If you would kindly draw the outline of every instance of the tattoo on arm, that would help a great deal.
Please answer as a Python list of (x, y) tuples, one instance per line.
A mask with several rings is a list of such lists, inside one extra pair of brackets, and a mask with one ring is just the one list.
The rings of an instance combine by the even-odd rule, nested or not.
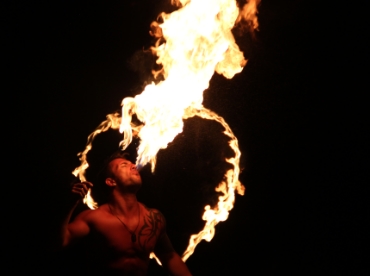
[(158, 210), (148, 209), (146, 209), (150, 212), (148, 214), (144, 216), (144, 222), (143, 226), (139, 229), (138, 238), (138, 242), (139, 246), (143, 249), (147, 248), (148, 243), (150, 243), (153, 239), (158, 238), (163, 234), (165, 227), (165, 221), (164, 217)]

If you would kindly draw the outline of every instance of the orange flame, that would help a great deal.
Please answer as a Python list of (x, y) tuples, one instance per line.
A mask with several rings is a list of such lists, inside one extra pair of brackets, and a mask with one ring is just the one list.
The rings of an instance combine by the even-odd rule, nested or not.
[[(132, 98), (125, 98), (122, 102), (122, 118), (117, 114), (112, 114), (89, 136), (86, 148), (83, 152), (79, 153), (81, 164), (73, 173), (81, 179), (85, 180), (84, 174), (88, 166), (86, 155), (91, 149), (93, 139), (98, 134), (111, 128), (120, 130), (124, 135), (120, 145), (124, 149), (131, 143), (134, 136), (142, 139), (138, 149), (137, 166), (141, 167), (150, 162), (152, 171), (155, 169), (156, 155), (160, 149), (164, 149), (183, 130), (183, 120), (195, 116), (219, 122), (225, 129), (224, 134), (231, 138), (229, 144), (235, 153), (235, 157), (225, 160), (233, 165), (233, 169), (226, 172), (224, 180), (215, 190), (223, 193), (216, 207), (206, 206), (203, 218), (206, 222), (204, 229), (197, 234), (191, 236), (188, 247), (182, 257), (185, 262), (193, 252), (196, 246), (202, 239), (209, 241), (213, 238), (216, 224), (227, 219), (229, 212), (233, 207), (236, 192), (244, 195), (244, 186), (238, 181), (240, 153), (237, 140), (230, 128), (221, 116), (203, 107), (203, 91), (208, 88), (210, 80), (215, 71), (227, 78), (231, 78), (242, 70), (246, 63), (243, 54), (236, 43), (231, 31), (236, 23), (243, 20), (254, 28), (258, 27), (256, 14), (259, 0), (251, 0), (239, 10), (235, 0), (171, 0), (172, 3), (181, 8), (170, 14), (161, 13), (162, 23), (153, 22), (151, 26), (151, 34), (159, 39), (152, 50), (158, 57), (157, 63), (162, 65), (162, 70), (154, 75), (163, 74), (164, 80), (154, 84), (147, 85), (142, 93)], [(89, 193), (84, 202), (91, 208), (97, 208)], [(134, 125), (131, 121), (134, 113), (142, 124)], [(154, 254), (150, 256), (155, 258)]]
[(189, 117), (194, 116), (198, 116), (203, 118), (218, 121), (225, 129), (224, 134), (231, 138), (229, 144), (235, 153), (235, 157), (225, 160), (233, 165), (233, 169), (227, 171), (225, 175), (225, 180), (221, 182), (215, 190), (221, 192), (225, 195), (220, 196), (217, 206), (212, 209), (209, 205), (205, 206), (205, 210), (202, 219), (206, 221), (205, 227), (197, 234), (191, 236), (189, 242), (188, 246), (182, 257), (183, 261), (186, 261), (193, 253), (198, 243), (203, 239), (209, 241), (212, 239), (215, 233), (215, 226), (221, 221), (225, 221), (228, 217), (229, 212), (233, 207), (235, 199), (235, 189), (240, 195), (244, 195), (244, 191), (245, 189), (238, 179), (239, 173), (240, 172), (239, 165), (240, 157), (241, 153), (238, 147), (238, 142), (230, 128), (223, 118), (210, 110), (203, 108), (200, 110), (194, 110), (189, 113)]

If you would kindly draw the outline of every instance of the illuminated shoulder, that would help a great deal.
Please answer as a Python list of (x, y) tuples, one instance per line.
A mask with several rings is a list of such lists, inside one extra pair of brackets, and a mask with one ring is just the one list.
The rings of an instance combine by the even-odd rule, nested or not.
[(94, 220), (100, 216), (102, 212), (102, 210), (97, 209), (95, 210), (86, 210), (82, 212), (76, 216), (75, 220), (79, 220), (87, 222), (90, 222)]

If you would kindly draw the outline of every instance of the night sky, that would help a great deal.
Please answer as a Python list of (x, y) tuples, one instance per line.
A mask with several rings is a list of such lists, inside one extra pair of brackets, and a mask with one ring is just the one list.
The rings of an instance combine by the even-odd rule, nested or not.
[[(240, 180), (246, 187), (246, 195), (237, 197), (228, 221), (218, 224), (213, 242), (201, 242), (186, 264), (195, 275), (365, 275), (365, 256), (361, 239), (369, 234), (364, 230), (369, 210), (362, 198), (369, 171), (368, 146), (364, 96), (355, 96), (356, 84), (341, 68), (352, 68), (351, 55), (340, 55), (349, 52), (345, 45), (348, 41), (349, 25), (326, 20), (327, 13), (318, 11), (307, 1), (262, 1), (259, 11), (260, 30), (253, 35), (235, 31), (236, 39), (249, 61), (243, 71), (230, 80), (215, 74), (208, 90), (204, 92), (204, 106), (224, 117), (238, 139), (242, 155)], [(4, 134), (10, 141), (3, 145), (5, 152), (15, 160), (10, 162), (17, 185), (8, 197), (14, 234), (9, 251), (13, 261), (25, 259), (12, 270), (21, 269), (26, 274), (33, 271), (55, 274), (81, 270), (87, 261), (80, 246), (61, 253), (53, 253), (47, 248), (67, 198), (74, 168), (79, 165), (77, 153), (84, 149), (87, 137), (108, 114), (119, 111), (122, 98), (139, 94), (152, 77), (153, 57), (142, 52), (154, 42), (148, 33), (150, 24), (161, 11), (171, 11), (172, 7), (164, 0), (123, 0), (119, 1), (50, 1), (46, 3), (24, 1), (4, 9), (6, 58), (5, 80), (11, 83), (3, 87), (11, 100), (2, 99), (6, 110)], [(179, 255), (185, 250), (189, 236), (204, 227), (201, 218), (204, 204), (213, 204), (218, 200), (214, 189), (228, 165), (222, 160), (232, 155), (218, 123), (193, 118), (185, 121), (184, 131), (164, 150), (159, 152), (156, 172), (153, 176), (148, 167), (142, 170), (143, 187), (137, 197), (147, 206), (159, 209), (166, 217), (169, 237)], [(104, 158), (117, 149), (121, 136), (114, 130), (97, 137), (90, 155), (91, 167), (88, 172), (88, 179), (95, 183), (96, 174)], [(167, 275), (153, 260), (148, 275)], [(133, 152), (139, 141), (135, 141), (129, 149)], [(76, 214), (86, 208), (82, 204), (76, 209)]]

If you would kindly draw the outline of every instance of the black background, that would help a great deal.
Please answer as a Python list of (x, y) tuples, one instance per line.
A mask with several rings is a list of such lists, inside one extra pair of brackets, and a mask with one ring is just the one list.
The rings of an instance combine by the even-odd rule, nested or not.
[[(351, 35), (352, 27), (342, 14), (350, 16), (352, 11), (332, 9), (330, 13), (308, 1), (266, 1), (261, 2), (259, 10), (260, 27), (254, 38), (249, 34), (237, 35), (237, 41), (249, 60), (243, 71), (231, 80), (215, 75), (208, 90), (204, 94), (204, 106), (224, 117), (238, 138), (242, 152), (240, 181), (246, 186), (246, 195), (237, 197), (228, 221), (218, 224), (213, 242), (201, 242), (187, 263), (194, 275), (275, 275), (283, 273), (298, 275), (364, 275), (365, 252), (362, 240), (368, 232), (364, 231), (369, 209), (360, 195), (364, 195), (364, 184), (368, 183), (369, 149), (365, 135), (369, 126), (365, 123), (366, 101), (356, 76), (352, 75), (360, 46)], [(53, 230), (62, 211), (72, 177), (71, 172), (78, 164), (77, 152), (83, 150), (87, 135), (109, 114), (119, 110), (123, 97), (138, 95), (150, 79), (151, 58), (140, 53), (154, 42), (148, 33), (150, 24), (160, 12), (172, 10), (166, 1), (142, 0), (122, 1), (51, 1), (44, 3), (29, 1), (14, 3), (4, 8), (3, 19), (6, 28), (3, 38), (5, 63), (3, 107), (5, 112), (3, 134), (8, 139), (3, 145), (4, 156), (10, 166), (4, 170), (4, 185), (10, 192), (4, 192), (6, 225), (11, 238), (4, 240), (9, 247), (12, 270), (44, 271), (55, 274), (79, 271), (85, 259), (79, 248), (63, 253), (51, 253), (48, 249)], [(142, 173), (144, 184), (138, 198), (149, 206), (160, 209), (167, 219), (169, 236), (180, 255), (186, 247), (189, 236), (203, 228), (201, 217), (204, 204), (214, 204), (217, 196), (213, 191), (226, 166), (222, 159), (231, 155), (218, 124), (194, 118), (187, 120), (183, 132), (164, 150), (158, 153), (157, 170), (153, 176), (146, 167)], [(97, 139), (89, 159), (92, 165), (88, 175), (91, 181), (103, 158), (117, 148), (121, 137), (117, 132), (108, 132)], [(167, 275), (153, 262), (150, 267), (150, 275)]]

